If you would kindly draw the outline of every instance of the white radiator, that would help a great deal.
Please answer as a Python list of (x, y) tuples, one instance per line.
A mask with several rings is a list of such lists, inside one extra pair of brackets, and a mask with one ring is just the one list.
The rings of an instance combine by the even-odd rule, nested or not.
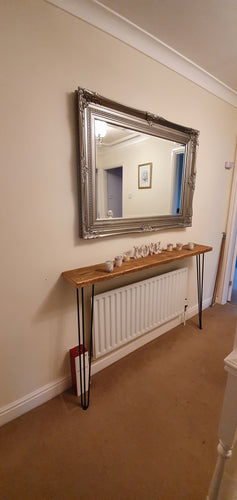
[(183, 313), (187, 287), (187, 268), (183, 268), (171, 272), (142, 281), (114, 290), (99, 294), (94, 297), (93, 356), (95, 359), (103, 356), (151, 330)]

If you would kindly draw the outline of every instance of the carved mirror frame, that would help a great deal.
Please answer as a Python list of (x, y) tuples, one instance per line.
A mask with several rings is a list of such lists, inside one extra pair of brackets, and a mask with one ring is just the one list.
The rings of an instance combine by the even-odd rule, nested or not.
[[(85, 239), (131, 233), (156, 231), (166, 229), (187, 227), (192, 225), (192, 206), (196, 175), (196, 155), (198, 143), (199, 131), (170, 122), (154, 114), (128, 107), (108, 99), (86, 89), (79, 87), (77, 92), (78, 112), (79, 156), (79, 183), (80, 205), (80, 236)], [(163, 215), (125, 218), (96, 219), (96, 189), (95, 185), (96, 157), (94, 131), (94, 122), (96, 118), (125, 128), (180, 143), (185, 145), (185, 158), (183, 171), (181, 213), (173, 215)]]

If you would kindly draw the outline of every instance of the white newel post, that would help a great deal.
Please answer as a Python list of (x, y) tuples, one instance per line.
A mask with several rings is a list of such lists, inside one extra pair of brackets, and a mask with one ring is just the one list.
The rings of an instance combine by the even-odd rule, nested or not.
[(217, 449), (218, 455), (216, 465), (209, 489), (207, 500), (221, 500), (220, 491), (221, 482), (223, 477), (225, 463), (227, 459), (231, 457), (237, 425), (237, 348), (235, 348), (230, 355), (227, 356), (224, 361), (226, 370), (228, 371), (228, 375), (224, 398), (221, 416), (219, 426), (219, 443)]

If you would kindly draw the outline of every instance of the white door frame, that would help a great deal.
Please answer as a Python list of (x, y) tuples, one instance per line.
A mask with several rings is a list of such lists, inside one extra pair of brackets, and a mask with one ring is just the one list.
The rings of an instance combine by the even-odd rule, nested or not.
[(231, 285), (229, 285), (228, 295), (227, 299), (230, 303), (231, 301), (231, 295), (232, 297), (233, 284), (234, 278), (236, 266), (237, 247), (237, 236), (236, 238), (235, 245), (234, 256), (231, 270), (230, 279)]
[(237, 151), (236, 153), (235, 164), (234, 168), (229, 208), (227, 225), (226, 232), (226, 241), (225, 248), (222, 271), (221, 276), (220, 289), (217, 298), (217, 302), (224, 304), (226, 303), (228, 298), (229, 284), (232, 267), (234, 256), (236, 238), (237, 228)]

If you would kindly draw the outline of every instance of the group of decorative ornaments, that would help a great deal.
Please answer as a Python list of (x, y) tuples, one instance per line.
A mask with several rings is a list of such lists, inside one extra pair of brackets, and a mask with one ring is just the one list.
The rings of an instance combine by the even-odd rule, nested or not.
[[(157, 242), (155, 243), (151, 243), (146, 245), (144, 244), (140, 247), (134, 246), (132, 250), (126, 252), (121, 255), (115, 257), (114, 260), (109, 260), (105, 262), (106, 272), (112, 272), (114, 267), (121, 267), (123, 262), (129, 262), (131, 258), (137, 259), (139, 258), (146, 257), (149, 255), (158, 254), (162, 252), (161, 246), (161, 242)], [(176, 247), (172, 243), (168, 243), (166, 248), (162, 249), (165, 251), (171, 252), (174, 250), (181, 251), (183, 247), (183, 243), (176, 243)], [(190, 241), (187, 245), (187, 250), (194, 250), (194, 243)]]

